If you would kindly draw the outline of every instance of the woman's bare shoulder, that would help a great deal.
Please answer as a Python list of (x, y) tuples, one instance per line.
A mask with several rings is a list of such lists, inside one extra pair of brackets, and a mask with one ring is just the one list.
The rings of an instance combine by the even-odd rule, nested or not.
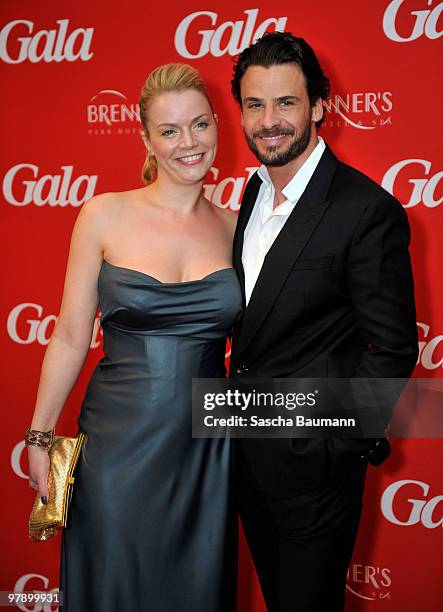
[(237, 213), (234, 212), (229, 209), (222, 208), (218, 207), (211, 203), (209, 203), (214, 213), (217, 217), (221, 223), (223, 223), (229, 233), (233, 235), (235, 231), (238, 217)]
[(95, 223), (99, 223), (100, 225), (112, 223), (119, 220), (122, 214), (128, 213), (128, 206), (134, 205), (137, 200), (139, 190), (129, 190), (131, 191), (113, 192), (108, 192), (96, 195), (84, 204), (80, 214), (83, 218), (84, 222)]

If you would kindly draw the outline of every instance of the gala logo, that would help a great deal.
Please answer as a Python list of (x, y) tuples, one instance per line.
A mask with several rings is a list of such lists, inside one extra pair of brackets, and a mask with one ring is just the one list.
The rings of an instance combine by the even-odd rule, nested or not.
[[(27, 612), (50, 612), (58, 609), (57, 603), (61, 600), (58, 587), (48, 590), (49, 580), (46, 576), (34, 573), (22, 575), (17, 581), (14, 588), (14, 593), (18, 594), (26, 592), (41, 595), (40, 601), (36, 598), (35, 603), (31, 601), (27, 603), (21, 603), (19, 599), (15, 604), (20, 611)], [(36, 582), (42, 584), (42, 588), (30, 588), (29, 583), (34, 583)], [(33, 604), (32, 608), (28, 607)]]
[[(429, 208), (433, 208), (439, 206), (443, 201), (443, 191), (439, 189), (443, 176), (443, 172), (439, 171), (431, 174), (432, 165), (430, 161), (423, 159), (406, 159), (398, 162), (388, 169), (383, 178), (381, 184), (387, 191), (394, 195), (394, 192), (397, 186), (397, 182), (401, 180), (403, 184), (408, 183), (414, 187), (408, 189), (407, 201), (403, 204), (404, 208), (412, 208), (420, 203)], [(406, 180), (408, 170), (413, 177)], [(413, 172), (410, 167), (414, 167)]]
[(20, 478), (24, 479), (28, 479), (29, 477), (25, 472), (22, 467), (23, 453), (25, 448), (26, 448), (24, 440), (22, 440), (16, 444), (13, 449), (11, 455), (11, 466), (14, 473)]
[[(417, 364), (421, 364), (426, 370), (433, 370), (443, 366), (443, 335), (438, 335), (433, 338), (429, 339), (428, 338), (431, 327), (425, 323), (417, 322), (419, 337), (422, 335), (423, 339), (418, 341), (419, 352)], [(439, 355), (437, 357), (437, 352), (440, 347)]]
[[(7, 320), (7, 331), (10, 339), (19, 344), (26, 345), (32, 344), (36, 342), (45, 347), (49, 342), (51, 336), (57, 319), (56, 315), (50, 314), (43, 317), (43, 306), (30, 302), (19, 304), (12, 309)], [(90, 348), (94, 349), (99, 347), (101, 343), (98, 335), (103, 334), (100, 324), (100, 319), (98, 315), (95, 319), (91, 339)]]
[(200, 58), (208, 54), (219, 57), (227, 53), (232, 56), (236, 55), (260, 37), (273, 25), (275, 31), (284, 31), (288, 17), (270, 18), (266, 19), (258, 26), (257, 21), (259, 10), (255, 8), (243, 11), (247, 16), (247, 20), (227, 21), (217, 26), (218, 14), (210, 11), (198, 11), (190, 14), (184, 18), (178, 26), (175, 33), (175, 48), (180, 55), (187, 59), (193, 59)]
[(93, 54), (90, 49), (94, 28), (77, 28), (68, 35), (69, 19), (57, 20), (58, 28), (50, 30), (40, 30), (32, 36), (21, 36), (22, 33), (32, 34), (34, 30), (34, 22), (26, 20), (15, 20), (4, 26), (0, 33), (0, 58), (5, 62), (11, 64), (20, 64), (29, 59), (30, 63), (47, 62), (60, 62), (64, 61), (73, 62), (77, 60), (88, 61), (92, 58)]
[(63, 207), (68, 205), (78, 207), (93, 196), (98, 177), (97, 175), (82, 175), (73, 179), (74, 166), (61, 166), (62, 174), (54, 175), (45, 175), (38, 177), (39, 171), (38, 166), (26, 163), (16, 165), (9, 169), (4, 178), (3, 185), (3, 194), (6, 201), (10, 204), (16, 206), (25, 206), (33, 202), (36, 206), (42, 206), (46, 204)]
[(388, 521), (396, 525), (403, 526), (411, 526), (420, 523), (427, 529), (432, 529), (443, 526), (443, 504), (438, 508), (439, 504), (443, 501), (443, 495), (438, 495), (429, 499), (430, 485), (421, 481), (407, 479), (394, 482), (386, 488), (381, 499), (381, 509), (384, 516)]
[[(241, 198), (246, 184), (258, 167), (247, 167), (245, 170), (248, 176), (233, 178), (235, 177), (227, 177), (221, 180), (217, 183), (204, 184), (204, 194), (207, 199), (220, 208), (228, 208), (234, 211), (238, 211), (240, 207)], [(210, 172), (215, 182), (219, 177), (219, 169), (215, 167), (211, 167)]]
[[(437, 29), (438, 21), (443, 11), (443, 3), (440, 3), (429, 9), (413, 10), (408, 13), (406, 11), (400, 11), (406, 0), (392, 0), (387, 7), (383, 19), (383, 30), (387, 37), (393, 41), (402, 43), (413, 41), (419, 38), (423, 35), (429, 39), (434, 40), (440, 38), (443, 34), (443, 29)], [(407, 19), (408, 25), (407, 30), (408, 34), (402, 35), (398, 30), (397, 17), (405, 15), (410, 18)], [(431, 6), (434, 0), (427, 0), (427, 5)], [(417, 1), (416, 5), (422, 5), (425, 3)]]

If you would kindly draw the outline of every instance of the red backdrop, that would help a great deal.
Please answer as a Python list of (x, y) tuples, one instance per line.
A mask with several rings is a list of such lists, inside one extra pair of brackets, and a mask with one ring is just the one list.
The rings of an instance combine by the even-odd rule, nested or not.
[[(206, 193), (215, 205), (237, 209), (245, 182), (257, 163), (244, 144), (238, 110), (229, 93), (233, 55), (266, 30), (286, 29), (309, 40), (332, 82), (331, 109), (321, 133), (340, 158), (362, 170), (398, 197), (406, 209), (412, 228), (412, 249), (421, 353), (414, 376), (441, 377), (443, 365), (443, 296), (440, 275), (443, 194), (440, 143), (436, 133), (442, 109), (441, 49), (443, 3), (433, 0), (362, 0), (356, 3), (301, 0), (294, 2), (184, 0), (164, 7), (160, 3), (99, 1), (91, 3), (56, 0), (1, 2), (0, 63), (4, 85), (0, 103), (3, 131), (1, 214), (4, 220), (1, 247), (3, 297), (0, 316), (3, 353), (3, 400), (1, 462), (3, 477), (1, 590), (52, 590), (57, 588), (60, 538), (37, 544), (27, 541), (27, 520), (34, 494), (28, 487), (23, 432), (30, 423), (41, 363), (59, 309), (70, 234), (80, 207), (92, 194), (138, 187), (145, 150), (139, 137), (137, 99), (146, 76), (157, 65), (172, 61), (189, 61), (205, 76), (220, 120), (220, 152), (207, 180)], [(441, 583), (443, 507), (441, 440), (395, 440), (393, 456), (382, 470), (370, 470), (361, 529), (348, 580), (347, 610), (361, 612), (439, 610), (443, 600)], [(101, 330), (97, 326), (87, 365), (66, 406), (58, 426), (59, 434), (72, 434), (89, 374), (101, 353)], [(260, 612), (264, 607), (246, 546), (241, 542), (239, 611)]]

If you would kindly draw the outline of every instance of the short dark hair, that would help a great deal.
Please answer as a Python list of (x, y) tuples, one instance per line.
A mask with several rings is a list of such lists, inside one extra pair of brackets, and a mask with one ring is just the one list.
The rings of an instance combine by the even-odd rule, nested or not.
[[(295, 64), (299, 66), (306, 80), (307, 90), (311, 106), (319, 99), (326, 101), (330, 96), (330, 81), (323, 71), (313, 49), (303, 38), (295, 37), (289, 32), (269, 32), (239, 54), (235, 60), (233, 77), (231, 83), (233, 98), (241, 105), (241, 92), (240, 87), (241, 81), (248, 67), (253, 65), (267, 67), (284, 64)], [(318, 128), (323, 123), (323, 118), (316, 123)]]

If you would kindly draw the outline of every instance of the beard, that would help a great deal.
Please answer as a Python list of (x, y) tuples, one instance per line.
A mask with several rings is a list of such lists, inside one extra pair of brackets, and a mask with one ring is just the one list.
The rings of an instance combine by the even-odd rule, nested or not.
[[(269, 130), (262, 129), (252, 134), (252, 136), (245, 134), (248, 145), (250, 149), (261, 163), (266, 166), (273, 167), (283, 166), (300, 156), (306, 149), (309, 143), (311, 135), (311, 121), (308, 121), (300, 134), (297, 136), (294, 129), (290, 128), (273, 128)], [(279, 150), (277, 146), (269, 146), (265, 152), (259, 150), (255, 139), (261, 137), (274, 137), (280, 135), (288, 135), (293, 137), (289, 144), (283, 150)]]

